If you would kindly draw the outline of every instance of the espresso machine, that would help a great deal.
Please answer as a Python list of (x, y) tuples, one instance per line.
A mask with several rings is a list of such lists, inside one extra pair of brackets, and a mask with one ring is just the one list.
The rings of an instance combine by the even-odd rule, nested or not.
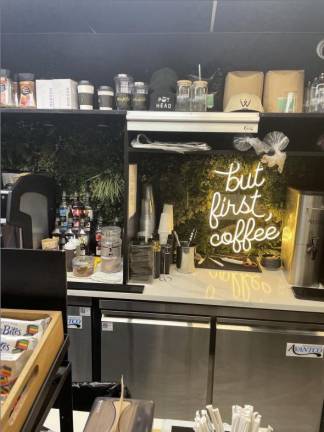
[(324, 260), (324, 190), (312, 191), (292, 188), (288, 188), (286, 211), (283, 230), (282, 243), (282, 259), (285, 273), (288, 281), (293, 287), (294, 293), (296, 297), (324, 300), (324, 288), (321, 282), (324, 282), (323, 274)]

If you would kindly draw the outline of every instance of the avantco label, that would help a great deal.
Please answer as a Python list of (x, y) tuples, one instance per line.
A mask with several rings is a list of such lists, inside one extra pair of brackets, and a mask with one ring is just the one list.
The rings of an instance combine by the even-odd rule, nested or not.
[(295, 343), (287, 343), (286, 348), (286, 356), (289, 357), (312, 358), (314, 358), (323, 359), (324, 355), (324, 345)]
[(70, 316), (72, 315), (68, 316), (68, 328), (73, 329), (82, 329), (82, 316)]

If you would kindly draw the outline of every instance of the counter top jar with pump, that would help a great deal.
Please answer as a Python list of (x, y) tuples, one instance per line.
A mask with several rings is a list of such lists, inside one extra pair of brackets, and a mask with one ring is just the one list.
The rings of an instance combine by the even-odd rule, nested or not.
[(117, 226), (107, 226), (102, 228), (101, 243), (101, 271), (105, 273), (112, 273), (119, 272), (122, 266), (121, 251), (122, 244), (121, 237), (121, 228)]

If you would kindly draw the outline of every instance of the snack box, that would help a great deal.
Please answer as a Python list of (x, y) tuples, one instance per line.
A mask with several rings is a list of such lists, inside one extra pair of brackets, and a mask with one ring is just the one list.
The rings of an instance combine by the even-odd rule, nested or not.
[(23, 425), (38, 393), (63, 343), (64, 339), (63, 324), (61, 312), (53, 311), (46, 311), (14, 309), (1, 309), (1, 319), (11, 318), (26, 321), (31, 321), (50, 318), (50, 322), (41, 337), (37, 345), (31, 354), (7, 396), (1, 406), (1, 415), (0, 428), (1, 432), (19, 432)]

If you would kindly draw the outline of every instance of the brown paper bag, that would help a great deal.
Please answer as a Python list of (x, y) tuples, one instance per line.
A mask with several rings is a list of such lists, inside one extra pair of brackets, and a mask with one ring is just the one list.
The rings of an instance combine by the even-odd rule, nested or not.
[(304, 82), (304, 70), (277, 70), (275, 71), (268, 71), (265, 80), (263, 104), (265, 112), (302, 112), (303, 108)]
[(229, 100), (232, 96), (243, 93), (253, 94), (257, 96), (262, 100), (263, 85), (264, 77), (263, 72), (257, 71), (234, 71), (228, 73), (226, 77), (225, 84), (223, 104), (223, 109), (225, 110)]

